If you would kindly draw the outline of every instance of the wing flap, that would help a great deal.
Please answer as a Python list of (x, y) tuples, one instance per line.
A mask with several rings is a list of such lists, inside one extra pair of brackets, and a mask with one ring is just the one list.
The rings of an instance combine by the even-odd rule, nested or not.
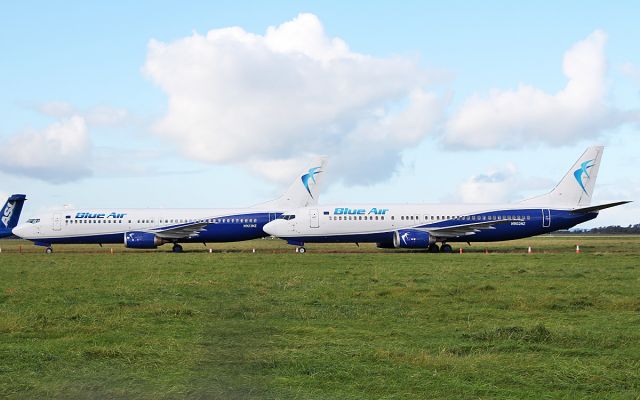
[(425, 228), (424, 229), (434, 236), (444, 238), (448, 238), (473, 235), (483, 230), (496, 229), (494, 225), (508, 224), (512, 222), (522, 222), (522, 219), (503, 219), (501, 220), (497, 220), (478, 222), (467, 224), (463, 224), (443, 227)]
[(168, 239), (180, 239), (191, 238), (196, 236), (205, 229), (203, 228), (211, 223), (209, 222), (200, 222), (196, 223), (192, 223), (187, 225), (176, 226), (168, 228), (160, 228), (152, 230), (159, 238)]

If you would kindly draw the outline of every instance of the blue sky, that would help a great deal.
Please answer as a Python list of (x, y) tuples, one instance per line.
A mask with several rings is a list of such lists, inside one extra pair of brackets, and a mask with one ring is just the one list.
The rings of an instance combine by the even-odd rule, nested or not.
[[(632, 2), (554, 2), (522, 4), (511, 2), (366, 2), (261, 2), (25, 2), (5, 4), (0, 32), (0, 139), (0, 194), (24, 192), (30, 196), (26, 214), (64, 204), (86, 207), (213, 207), (250, 205), (274, 197), (287, 185), (297, 166), (312, 154), (327, 154), (331, 161), (321, 202), (360, 201), (372, 202), (513, 201), (550, 190), (587, 146), (598, 142), (607, 145), (593, 202), (639, 199), (638, 130), (640, 118), (640, 8)], [(634, 204), (605, 212), (589, 226), (640, 223), (640, 208)]]

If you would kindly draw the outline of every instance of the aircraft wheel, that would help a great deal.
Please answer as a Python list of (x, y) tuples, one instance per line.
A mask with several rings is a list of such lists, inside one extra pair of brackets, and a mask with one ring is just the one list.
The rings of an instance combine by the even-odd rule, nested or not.
[(183, 247), (179, 244), (175, 243), (172, 248), (172, 252), (177, 253), (181, 253), (183, 251)]
[(51, 247), (47, 247), (45, 250), (46, 255), (47, 254), (49, 254), (53, 253), (53, 249)]
[(453, 251), (452, 246), (448, 244), (443, 244), (441, 247), (441, 252), (446, 253), (452, 253)]
[(434, 243), (435, 244), (431, 244), (428, 248), (428, 252), (431, 253), (439, 253), (440, 249), (438, 245)]
[(298, 249), (298, 253), (305, 253), (306, 251), (307, 250), (303, 247), (299, 247)]

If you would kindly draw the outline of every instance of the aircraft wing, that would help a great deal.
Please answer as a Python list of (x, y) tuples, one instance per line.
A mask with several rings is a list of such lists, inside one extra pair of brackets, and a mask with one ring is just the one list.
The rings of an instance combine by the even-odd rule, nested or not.
[(165, 239), (179, 239), (190, 238), (198, 235), (201, 231), (205, 230), (203, 228), (212, 223), (208, 222), (199, 222), (195, 223), (190, 224), (167, 228), (158, 228), (151, 231), (156, 234), (157, 237)]
[(522, 222), (525, 220), (519, 219), (503, 219), (501, 220), (497, 220), (477, 222), (444, 227), (422, 228), (421, 230), (427, 231), (432, 235), (439, 238), (450, 238), (474, 235), (482, 230), (491, 229), (495, 229), (495, 225), (505, 224), (509, 224), (512, 222)]

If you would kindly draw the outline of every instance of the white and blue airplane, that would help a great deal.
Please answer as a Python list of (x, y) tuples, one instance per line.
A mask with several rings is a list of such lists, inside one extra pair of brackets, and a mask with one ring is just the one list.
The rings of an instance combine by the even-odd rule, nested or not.
[(289, 244), (299, 246), (298, 251), (305, 252), (304, 243), (359, 243), (368, 242), (377, 243), (379, 248), (399, 248), (426, 249), (431, 252), (452, 252), (451, 242), (486, 242), (518, 239), (570, 228), (583, 222), (596, 218), (600, 210), (628, 203), (624, 201), (592, 206), (590, 204), (603, 152), (603, 146), (589, 147), (552, 191), (543, 195), (512, 204), (344, 204), (306, 207), (284, 213), (280, 218), (265, 225), (265, 233), (287, 240)]
[(12, 230), (13, 234), (33, 242), (37, 245), (46, 247), (46, 253), (52, 253), (52, 244), (110, 244), (123, 243), (127, 248), (144, 249), (153, 249), (167, 243), (173, 243), (172, 252), (182, 252), (181, 243), (208, 243), (242, 241), (268, 236), (263, 231), (264, 225), (280, 216), (283, 212), (300, 207), (316, 205), (318, 198), (318, 190), (326, 160), (323, 156), (306, 168), (302, 174), (298, 175), (285, 193), (277, 199), (250, 207), (225, 209), (64, 209), (29, 219)]
[(0, 238), (7, 237), (12, 235), (12, 229), (17, 226), (19, 219), (26, 197), (24, 194), (12, 194), (7, 200), (0, 212)]

